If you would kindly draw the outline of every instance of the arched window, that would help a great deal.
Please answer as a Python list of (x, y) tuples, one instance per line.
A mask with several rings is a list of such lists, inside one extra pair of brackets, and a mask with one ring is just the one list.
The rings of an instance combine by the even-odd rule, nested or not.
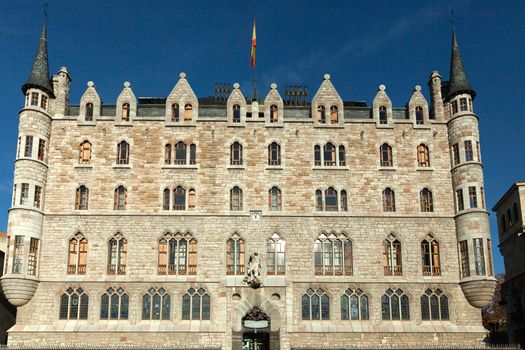
[(171, 164), (172, 156), (172, 147), (169, 143), (165, 145), (165, 152), (164, 154), (165, 164)]
[(143, 297), (142, 308), (142, 320), (170, 320), (170, 312), (171, 300), (169, 295), (164, 288), (155, 289), (151, 287)]
[(281, 193), (280, 189), (276, 187), (272, 187), (269, 191), (269, 209), (272, 211), (280, 211), (282, 208), (282, 200)]
[(410, 320), (409, 311), (409, 300), (407, 295), (400, 289), (393, 290), (389, 288), (381, 298), (382, 320)]
[(341, 190), (343, 191), (340, 191), (340, 207), (341, 211), (346, 211), (348, 210), (347, 199), (347, 193), (345, 190)]
[(236, 105), (233, 105), (233, 117), (232, 122), (235, 123), (239, 123), (241, 122), (240, 111), (240, 106), (238, 104), (234, 104)]
[(163, 210), (170, 210), (170, 191), (167, 187), (163, 192)]
[(245, 259), (245, 251), (244, 240), (235, 232), (228, 240), (226, 243), (226, 266), (228, 275), (244, 275)]
[(101, 300), (101, 310), (100, 319), (106, 320), (110, 319), (111, 320), (128, 320), (129, 296), (125, 292), (123, 288), (119, 287), (118, 289), (110, 288), (102, 295)]
[(272, 142), (268, 147), (268, 165), (281, 165), (280, 145), (275, 142)]
[(356, 289), (354, 290), (349, 288), (345, 292), (341, 297), (341, 320), (369, 320), (368, 296), (360, 289)]
[(317, 119), (319, 123), (324, 124), (326, 123), (326, 111), (324, 106), (320, 105), (317, 108)]
[(333, 232), (329, 234), (321, 233), (314, 243), (314, 255), (315, 275), (353, 275), (353, 264), (352, 243), (343, 232), (339, 234)]
[(117, 149), (117, 164), (129, 164), (129, 158), (130, 148), (129, 144), (125, 141), (122, 141), (118, 144)]
[(277, 123), (278, 121), (278, 109), (277, 105), (271, 105), (270, 108), (270, 123)]
[(338, 122), (338, 107), (334, 105), (330, 107), (330, 123), (333, 124), (337, 124)]
[(186, 193), (185, 189), (181, 186), (177, 186), (174, 191), (173, 194), (173, 209), (176, 210), (185, 210), (186, 208)]
[(420, 299), (421, 301), (421, 314), (422, 320), (449, 320), (449, 314), (448, 299), (444, 293), (439, 289), (434, 290), (427, 289)]
[(382, 192), (383, 202), (383, 211), (388, 212), (395, 212), (395, 194), (393, 190), (389, 188), (387, 188)]
[(93, 121), (94, 108), (93, 103), (90, 102), (86, 104), (85, 119), (85, 121)]
[(126, 209), (127, 199), (127, 191), (125, 187), (123, 186), (119, 186), (115, 189), (114, 194), (114, 210), (124, 210)]
[(86, 320), (88, 315), (88, 310), (89, 298), (85, 291), (81, 288), (74, 289), (70, 287), (62, 295), (60, 301), (60, 308), (59, 317), (60, 319), (75, 320)]
[(336, 164), (336, 157), (335, 153), (336, 149), (334, 145), (331, 143), (327, 143), (324, 147), (324, 165), (327, 166), (335, 166)]
[(242, 153), (242, 146), (239, 142), (235, 142), (231, 145), (230, 150), (230, 165), (241, 165), (243, 164)]
[(383, 256), (384, 276), (402, 276), (402, 261), (401, 244), (399, 240), (391, 233), (383, 242)]
[(171, 109), (171, 122), (178, 122), (180, 121), (179, 112), (179, 105), (175, 103), (176, 104), (172, 104)]
[(186, 145), (183, 141), (179, 141), (175, 146), (175, 157), (174, 164), (181, 165), (185, 165), (186, 163)]
[(415, 109), (416, 124), (421, 125), (424, 123), (423, 114), (423, 109), (421, 106), (417, 106)]
[(86, 238), (79, 232), (69, 241), (68, 260), (68, 265), (67, 274), (77, 274), (82, 275), (86, 273), (87, 253), (87, 248), (88, 242)]
[(421, 167), (430, 167), (429, 150), (427, 146), (423, 144), (420, 144), (417, 148), (417, 154), (418, 166)]
[(235, 211), (242, 210), (243, 206), (242, 199), (243, 201), (242, 195), (242, 191), (239, 187), (235, 186), (230, 191), (230, 210)]
[(420, 203), (421, 211), (424, 212), (433, 212), (433, 201), (432, 192), (427, 188), (425, 188), (420, 191)]
[(511, 210), (509, 209), (507, 209), (506, 214), (507, 212), (508, 226), (509, 228), (512, 227), (513, 223), (514, 223), (512, 219)]
[(210, 320), (210, 297), (208, 293), (202, 288), (197, 289), (191, 288), (183, 295), (182, 302), (182, 320)]
[(433, 236), (429, 234), (426, 239), (421, 242), (422, 266), (424, 276), (437, 276), (441, 275), (440, 264), (440, 254), (439, 243), (435, 240)]
[(108, 269), (107, 273), (110, 275), (119, 274), (126, 274), (126, 266), (127, 244), (127, 240), (120, 233), (116, 233), (108, 242)]
[(192, 119), (192, 105), (190, 104), (186, 104), (184, 108), (184, 121), (191, 121)]
[(89, 164), (91, 159), (91, 144), (89, 141), (85, 140), (80, 144), (79, 153), (79, 163), (82, 164)]
[(385, 143), (380, 146), (380, 162), (381, 166), (386, 167), (391, 167), (393, 166), (392, 147)]
[(82, 185), (76, 190), (75, 210), (88, 210), (89, 190), (86, 186)]
[(387, 124), (387, 110), (385, 106), (380, 106), (379, 109), (379, 123), (382, 124)]
[(345, 147), (342, 145), (340, 145), (339, 148), (339, 166), (345, 166), (346, 164), (346, 160)]
[(190, 165), (195, 165), (196, 163), (196, 146), (195, 144), (191, 144), (190, 147)]
[(325, 293), (323, 289), (319, 288), (316, 290), (309, 288), (306, 292), (301, 298), (302, 314), (302, 320), (329, 320), (330, 316), (329, 307), (329, 296)]
[(195, 209), (195, 205), (196, 197), (195, 199), (196, 194), (195, 189), (190, 189), (188, 192), (188, 210), (193, 210)]
[(158, 274), (163, 275), (167, 274), (192, 275), (196, 275), (197, 259), (197, 242), (191, 233), (188, 232), (184, 234), (178, 232), (174, 235), (168, 232), (158, 241)]
[(315, 166), (320, 166), (322, 165), (321, 160), (321, 148), (319, 145), (315, 145), (314, 148), (314, 162)]
[(267, 275), (285, 275), (285, 242), (282, 238), (278, 233), (274, 233), (271, 238), (267, 240), (266, 244), (267, 248)]
[(337, 192), (334, 188), (330, 187), (325, 191), (325, 211), (338, 211), (338, 203)]
[(129, 103), (125, 103), (122, 105), (121, 120), (122, 121), (129, 121), (130, 115), (130, 105)]
[(322, 211), (323, 209), (323, 205), (322, 192), (321, 190), (317, 190), (315, 194), (316, 198), (316, 211)]

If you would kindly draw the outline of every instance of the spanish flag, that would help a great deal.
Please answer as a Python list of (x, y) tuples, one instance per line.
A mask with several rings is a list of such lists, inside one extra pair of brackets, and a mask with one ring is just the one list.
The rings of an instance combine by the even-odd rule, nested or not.
[(255, 67), (256, 63), (256, 23), (254, 18), (253, 29), (252, 40), (251, 47), (250, 66), (253, 67)]

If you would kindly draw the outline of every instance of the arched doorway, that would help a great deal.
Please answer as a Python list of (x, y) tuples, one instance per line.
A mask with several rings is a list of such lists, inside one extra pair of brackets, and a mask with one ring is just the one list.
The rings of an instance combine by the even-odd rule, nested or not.
[(279, 349), (279, 332), (271, 332), (271, 318), (256, 305), (242, 317), (242, 350), (274, 350)]

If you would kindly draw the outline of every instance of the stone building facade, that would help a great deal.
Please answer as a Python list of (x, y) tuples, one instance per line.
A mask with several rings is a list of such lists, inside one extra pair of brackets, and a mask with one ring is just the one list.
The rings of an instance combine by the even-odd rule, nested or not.
[(507, 331), (510, 343), (519, 343), (521, 347), (525, 347), (525, 257), (523, 253), (525, 249), (525, 225), (523, 220), (525, 204), (525, 182), (518, 182), (513, 184), (492, 209), (496, 213), (497, 218), (500, 242), (500, 250), (504, 259), (505, 269), (505, 281), (502, 286), (502, 301), (505, 305), (507, 312)]
[[(371, 107), (343, 101), (327, 73), (310, 103), (285, 104), (274, 83), (263, 101), (247, 101), (237, 83), (226, 101), (197, 98), (183, 72), (167, 98), (137, 98), (127, 81), (114, 105), (104, 105), (91, 81), (77, 106), (69, 103), (71, 77), (65, 67), (49, 79), (47, 57), (47, 38), (44, 26), (31, 76), (23, 87), (25, 106), (21, 109), (12, 206), (9, 212), (7, 270), (0, 283), (8, 300), (18, 307), (16, 324), (8, 333), (12, 345), (119, 345), (248, 349), (332, 348), (336, 347), (480, 345), (485, 336), (479, 308), (490, 302), (496, 282), (493, 278), (488, 214), (485, 208), (477, 115), (473, 111), (474, 92), (467, 82), (454, 32), (450, 81), (444, 82), (435, 70), (430, 77), (430, 104), (417, 85), (406, 107), (395, 108), (381, 84)], [(263, 285), (246, 284), (247, 271)]]

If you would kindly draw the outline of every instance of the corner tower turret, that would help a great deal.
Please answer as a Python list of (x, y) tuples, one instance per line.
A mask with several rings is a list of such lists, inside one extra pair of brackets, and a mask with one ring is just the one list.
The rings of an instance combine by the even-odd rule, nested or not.
[(49, 75), (47, 49), (46, 24), (44, 21), (42, 32), (30, 77), (22, 87), (22, 91), (26, 94), (25, 105), (19, 112), (19, 121), (18, 148), (15, 162), (13, 198), (8, 217), (8, 240), (6, 273), (1, 280), (2, 289), (9, 302), (16, 306), (21, 306), (29, 302), (33, 296), (39, 283), (38, 264), (44, 214), (44, 196), (48, 170), (47, 159), (52, 119), (50, 111), (55, 99), (55, 95)]
[(480, 153), (478, 117), (473, 111), (473, 106), (472, 102), (476, 94), (468, 82), (457, 42), (455, 30), (452, 31), (452, 46), (450, 70), (450, 79), (445, 90), (444, 108), (449, 116), (447, 125), (448, 129), (449, 144), (451, 152), (451, 165), (452, 181), (456, 206), (456, 213), (455, 217), (460, 267), (460, 285), (467, 300), (472, 306), (480, 308), (485, 306), (491, 301), (496, 285), (496, 280), (493, 276), (493, 270), (491, 252), (490, 230), (487, 211), (485, 207), (483, 169)]

